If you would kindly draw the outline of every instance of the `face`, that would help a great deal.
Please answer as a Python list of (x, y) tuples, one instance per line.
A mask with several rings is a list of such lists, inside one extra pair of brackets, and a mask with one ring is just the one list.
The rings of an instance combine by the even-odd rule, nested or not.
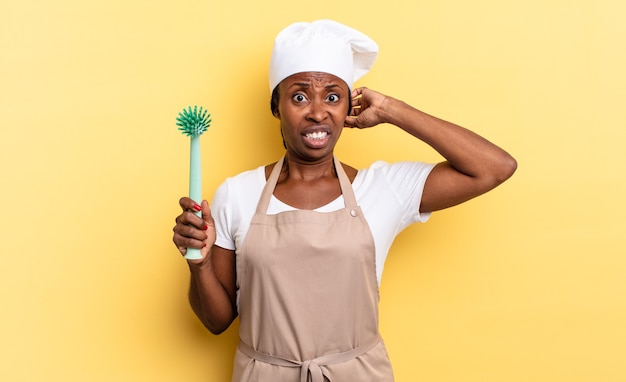
[(287, 151), (303, 160), (314, 161), (332, 156), (333, 150), (343, 128), (350, 100), (350, 94), (347, 84), (339, 78), (331, 74), (318, 72), (304, 72), (295, 74), (285, 79), (278, 85), (279, 97), (277, 115), (281, 122), (281, 130)]

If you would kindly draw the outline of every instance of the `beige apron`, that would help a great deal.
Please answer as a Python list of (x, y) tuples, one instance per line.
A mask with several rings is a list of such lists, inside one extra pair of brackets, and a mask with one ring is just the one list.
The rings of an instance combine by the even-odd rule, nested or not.
[(273, 215), (266, 214), (268, 206), (283, 165), (284, 156), (275, 166), (266, 184), (238, 258), (239, 283), (240, 341), (235, 357), (233, 382), (308, 382), (367, 382), (393, 382), (393, 374), (386, 350), (378, 332), (378, 288), (375, 267), (375, 250), (373, 238), (368, 225), (356, 200), (350, 182), (339, 161), (335, 158), (335, 166), (345, 203), (345, 208), (327, 213), (305, 210), (288, 211)]

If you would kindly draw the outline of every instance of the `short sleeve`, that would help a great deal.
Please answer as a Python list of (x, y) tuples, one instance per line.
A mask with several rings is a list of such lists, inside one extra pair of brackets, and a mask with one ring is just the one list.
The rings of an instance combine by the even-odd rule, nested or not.
[(405, 212), (402, 217), (401, 226), (404, 227), (416, 222), (425, 222), (430, 218), (430, 213), (420, 213), (420, 205), (426, 180), (435, 165), (430, 163), (418, 162), (400, 162), (389, 164), (379, 161), (372, 166), (382, 173), (386, 183), (395, 195), (396, 200), (400, 203), (402, 208)]
[(232, 217), (233, 215), (232, 206), (229, 202), (229, 193), (230, 189), (228, 180), (227, 180), (221, 184), (216, 191), (211, 206), (211, 214), (215, 222), (216, 236), (216, 240), (215, 245), (230, 250), (235, 250), (235, 242), (232, 228)]

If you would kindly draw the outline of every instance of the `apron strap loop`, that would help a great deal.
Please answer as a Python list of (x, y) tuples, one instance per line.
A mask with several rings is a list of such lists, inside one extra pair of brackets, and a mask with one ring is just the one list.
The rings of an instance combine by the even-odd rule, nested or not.
[[(348, 361), (367, 353), (382, 341), (379, 334), (367, 342), (358, 347), (345, 352), (325, 355), (311, 360), (299, 361), (291, 360), (271, 355), (257, 351), (240, 339), (238, 349), (247, 356), (254, 360), (278, 366), (287, 367), (299, 367), (301, 371), (300, 382), (324, 382), (324, 376), (330, 381), (330, 377), (325, 374), (321, 366), (329, 365)], [(311, 378), (307, 378), (310, 374)]]

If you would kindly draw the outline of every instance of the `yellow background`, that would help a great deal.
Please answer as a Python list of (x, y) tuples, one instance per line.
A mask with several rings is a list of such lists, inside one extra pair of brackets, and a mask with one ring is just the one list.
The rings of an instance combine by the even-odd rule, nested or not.
[[(217, 338), (207, 333), (192, 314), (186, 300), (188, 272), (170, 239), (178, 198), (187, 192), (188, 140), (176, 130), (175, 117), (186, 105), (203, 105), (213, 114), (213, 124), (202, 138), (205, 197), (209, 199), (224, 177), (275, 160), (282, 152), (277, 122), (270, 114), (266, 72), (274, 35), (290, 22), (331, 17), (361, 30), (377, 41), (382, 49), (373, 70), (358, 83), (402, 99), (427, 112), (468, 127), (509, 150), (519, 162), (518, 172), (501, 188), (461, 206), (435, 214), (426, 225), (414, 225), (401, 234), (391, 252), (381, 286), (381, 328), (399, 381), (501, 382), (530, 381), (626, 381), (626, 242), (625, 235), (626, 155), (624, 106), (626, 102), (626, 3), (617, 0), (417, 1), (292, 1), (2, 0), (0, 7), (0, 252), (0, 381), (228, 381), (238, 325)], [(345, 131), (337, 151), (342, 160), (361, 168), (378, 159), (440, 161), (438, 154), (390, 125), (364, 131)]]

